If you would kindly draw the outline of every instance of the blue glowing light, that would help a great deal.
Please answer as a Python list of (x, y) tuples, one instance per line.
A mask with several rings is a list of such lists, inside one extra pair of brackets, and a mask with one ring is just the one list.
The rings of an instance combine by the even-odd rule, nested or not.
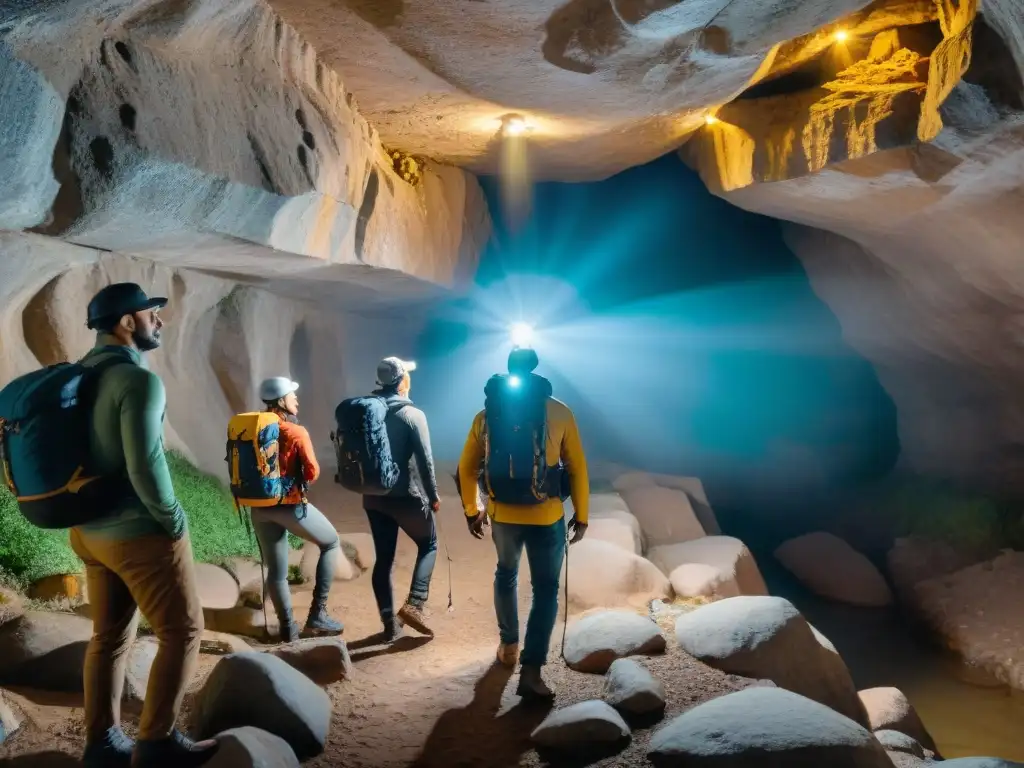
[(510, 334), (513, 345), (517, 347), (525, 347), (530, 346), (533, 336), (533, 328), (528, 324), (521, 322), (517, 322), (512, 325), (510, 329)]

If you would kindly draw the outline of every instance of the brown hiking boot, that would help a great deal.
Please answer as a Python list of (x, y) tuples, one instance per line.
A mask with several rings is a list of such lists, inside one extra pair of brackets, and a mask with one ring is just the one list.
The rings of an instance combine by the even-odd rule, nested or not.
[(509, 668), (514, 668), (518, 660), (519, 647), (519, 643), (511, 643), (507, 644), (501, 643), (498, 647), (496, 655), (497, 661), (502, 665)]
[(434, 636), (434, 632), (426, 622), (425, 612), (422, 607), (415, 606), (410, 603), (406, 603), (398, 612), (397, 617), (403, 624), (411, 627), (421, 634), (432, 637)]
[(555, 695), (542, 679), (540, 667), (531, 665), (522, 665), (519, 683), (516, 693), (524, 699), (547, 700), (555, 699)]

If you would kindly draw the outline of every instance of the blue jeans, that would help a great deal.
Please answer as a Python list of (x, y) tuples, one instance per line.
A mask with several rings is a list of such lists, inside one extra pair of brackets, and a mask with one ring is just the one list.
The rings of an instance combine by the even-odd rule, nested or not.
[(385, 622), (395, 615), (392, 586), (392, 574), (396, 553), (399, 530), (403, 530), (417, 546), (417, 556), (414, 568), (407, 603), (421, 608), (428, 600), (430, 584), (436, 560), (438, 543), (433, 511), (425, 507), (418, 499), (410, 498), (407, 504), (397, 505), (391, 498), (386, 511), (371, 508), (376, 500), (368, 496), (364, 506), (367, 515), (375, 548), (376, 560), (372, 575), (372, 585), (380, 615)]
[(517, 588), (520, 560), (524, 546), (530, 568), (533, 593), (532, 605), (527, 623), (525, 644), (521, 656), (521, 664), (532, 666), (545, 665), (558, 611), (558, 593), (566, 543), (566, 524), (564, 518), (550, 525), (525, 525), (494, 522), (492, 527), (498, 562), (494, 583), (494, 603), (502, 643), (517, 643), (519, 639), (518, 601)]

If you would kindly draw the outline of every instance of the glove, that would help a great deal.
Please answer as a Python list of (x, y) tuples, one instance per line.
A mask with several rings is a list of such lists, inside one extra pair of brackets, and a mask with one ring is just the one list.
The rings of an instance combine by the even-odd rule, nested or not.
[(584, 538), (588, 525), (584, 523), (579, 523), (575, 516), (574, 516), (568, 525), (571, 536), (569, 543), (573, 544), (577, 543)]
[(467, 523), (469, 531), (476, 539), (484, 539), (484, 533), (483, 529), (486, 521), (486, 512), (478, 512), (474, 517), (466, 516)]

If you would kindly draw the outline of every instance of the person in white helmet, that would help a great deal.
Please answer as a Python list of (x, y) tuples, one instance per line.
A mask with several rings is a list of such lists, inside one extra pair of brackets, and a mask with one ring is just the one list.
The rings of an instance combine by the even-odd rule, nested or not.
[(262, 381), (258, 394), (268, 410), (280, 418), (280, 435), (279, 459), (282, 475), (301, 477), (303, 481), (288, 494), (281, 505), (251, 509), (253, 525), (267, 566), (267, 590), (279, 620), (281, 642), (291, 642), (299, 638), (299, 629), (293, 617), (288, 581), (288, 532), (320, 548), (320, 556), (317, 564), (312, 605), (305, 625), (307, 632), (314, 634), (342, 634), (344, 625), (327, 614), (327, 601), (335, 570), (340, 543), (337, 531), (322, 513), (305, 499), (304, 488), (318, 480), (320, 470), (308, 431), (298, 423), (299, 403), (296, 393), (300, 385), (286, 377), (275, 377)]

